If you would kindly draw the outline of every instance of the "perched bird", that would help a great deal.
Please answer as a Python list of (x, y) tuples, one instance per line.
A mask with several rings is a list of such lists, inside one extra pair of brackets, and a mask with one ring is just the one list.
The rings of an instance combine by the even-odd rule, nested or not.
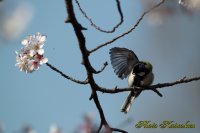
[[(143, 61), (139, 61), (138, 57), (136, 56), (134, 52), (128, 49), (124, 48), (115, 47), (110, 49), (110, 55), (111, 63), (114, 69), (114, 71), (119, 78), (123, 79), (128, 77), (128, 86), (131, 87), (143, 87), (151, 85), (153, 81), (154, 77), (153, 73), (152, 72), (152, 65), (148, 62)], [(127, 113), (130, 109), (133, 102), (135, 98), (139, 96), (142, 91), (143, 90), (137, 90), (133, 89), (133, 91), (129, 92), (128, 96), (125, 100), (121, 108), (121, 112)]]

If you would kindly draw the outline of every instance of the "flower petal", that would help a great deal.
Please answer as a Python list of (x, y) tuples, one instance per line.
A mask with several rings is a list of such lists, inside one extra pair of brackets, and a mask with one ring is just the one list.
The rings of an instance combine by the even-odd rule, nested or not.
[(22, 40), (21, 43), (22, 45), (27, 46), (28, 44), (28, 40), (26, 39)]
[(41, 42), (45, 42), (46, 40), (46, 36), (44, 35), (42, 36), (41, 36), (40, 40)]
[(40, 49), (37, 51), (39, 55), (43, 55), (44, 53), (44, 49)]
[(36, 53), (36, 51), (34, 50), (30, 50), (29, 53), (29, 54), (32, 58)]
[(43, 58), (40, 62), (41, 65), (44, 64), (48, 62), (48, 58)]

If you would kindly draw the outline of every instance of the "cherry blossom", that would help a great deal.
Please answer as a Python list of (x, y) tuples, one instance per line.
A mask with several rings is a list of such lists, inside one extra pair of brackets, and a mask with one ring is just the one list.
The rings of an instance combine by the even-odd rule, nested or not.
[(46, 40), (46, 36), (38, 32), (34, 35), (30, 35), (25, 38), (27, 39), (22, 40), (21, 43), (24, 47), (19, 51), (16, 51), (16, 62), (17, 60), (16, 66), (21, 70), (19, 71), (23, 71), (27, 73), (30, 73), (34, 71), (39, 69), (40, 66), (48, 62), (48, 59), (44, 57), (44, 51), (43, 47)]

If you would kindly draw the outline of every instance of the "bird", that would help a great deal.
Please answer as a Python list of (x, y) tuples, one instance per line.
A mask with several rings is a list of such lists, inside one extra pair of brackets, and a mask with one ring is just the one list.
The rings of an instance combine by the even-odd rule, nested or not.
[(154, 79), (154, 75), (152, 71), (153, 68), (150, 62), (144, 61), (140, 61), (136, 55), (133, 51), (126, 48), (114, 47), (115, 48), (111, 48), (109, 53), (112, 66), (116, 75), (121, 79), (127, 78), (128, 76), (128, 87), (133, 88), (132, 92), (131, 90), (121, 107), (121, 112), (125, 113), (126, 114), (130, 111), (133, 101), (141, 94), (142, 90), (136, 89), (134, 89), (134, 87), (139, 87), (143, 88), (147, 86), (151, 85)]

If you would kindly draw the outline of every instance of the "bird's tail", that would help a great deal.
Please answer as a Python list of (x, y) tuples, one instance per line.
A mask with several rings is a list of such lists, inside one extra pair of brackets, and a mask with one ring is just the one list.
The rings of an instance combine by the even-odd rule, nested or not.
[(125, 114), (129, 112), (132, 104), (135, 99), (141, 92), (141, 91), (138, 92), (132, 91), (130, 92), (129, 93), (123, 104), (121, 108), (121, 112), (124, 112)]

